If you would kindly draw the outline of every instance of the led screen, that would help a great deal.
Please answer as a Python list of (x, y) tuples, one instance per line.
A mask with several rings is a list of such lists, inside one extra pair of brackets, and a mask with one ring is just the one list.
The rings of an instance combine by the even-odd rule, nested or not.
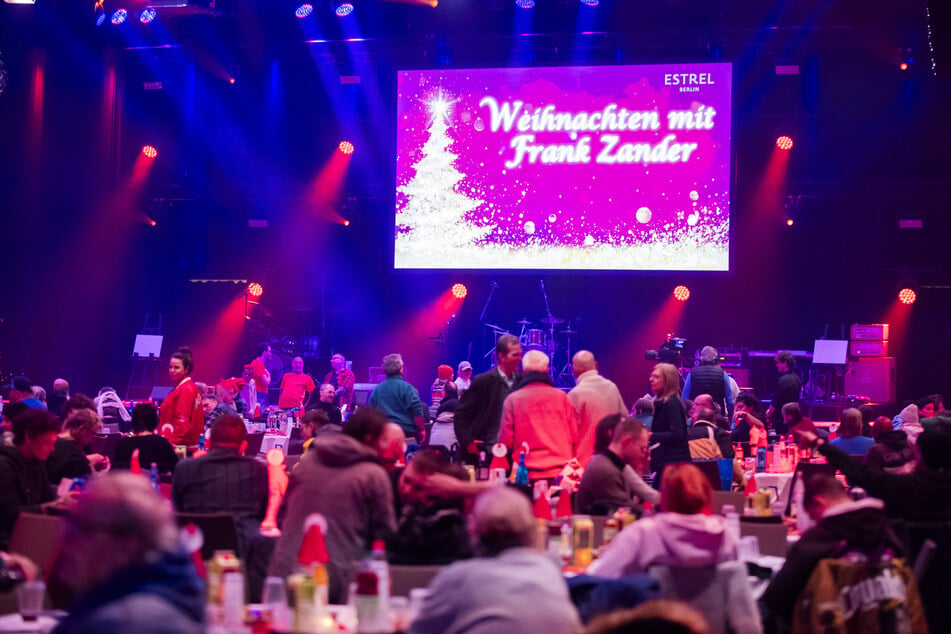
[(435, 269), (729, 270), (731, 119), (731, 64), (707, 64), (404, 71), (398, 73), (395, 268)]

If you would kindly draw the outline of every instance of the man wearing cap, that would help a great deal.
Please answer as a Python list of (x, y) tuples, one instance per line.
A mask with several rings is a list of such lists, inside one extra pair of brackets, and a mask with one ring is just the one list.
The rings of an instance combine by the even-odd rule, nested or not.
[(8, 396), (10, 403), (20, 402), (32, 409), (46, 410), (48, 407), (33, 395), (33, 384), (26, 376), (17, 376), (12, 381)]
[(471, 381), (473, 369), (470, 362), (464, 360), (458, 364), (458, 375), (455, 380), (455, 384), (457, 388), (458, 398), (461, 399), (466, 390), (468, 390), (471, 385)]

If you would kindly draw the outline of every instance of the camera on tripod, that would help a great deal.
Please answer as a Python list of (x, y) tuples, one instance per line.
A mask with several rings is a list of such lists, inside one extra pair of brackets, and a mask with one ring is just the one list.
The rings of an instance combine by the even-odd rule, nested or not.
[(645, 351), (645, 359), (651, 361), (657, 361), (663, 363), (670, 363), (678, 367), (682, 367), (683, 363), (683, 352), (686, 342), (685, 338), (674, 337), (672, 332), (663, 344), (656, 350), (649, 350)]

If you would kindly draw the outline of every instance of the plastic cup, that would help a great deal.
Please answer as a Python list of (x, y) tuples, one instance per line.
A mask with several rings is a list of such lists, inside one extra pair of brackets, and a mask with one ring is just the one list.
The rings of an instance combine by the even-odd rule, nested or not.
[(46, 591), (46, 587), (44, 581), (29, 581), (21, 584), (17, 588), (17, 596), (19, 612), (24, 622), (36, 621), (42, 611)]

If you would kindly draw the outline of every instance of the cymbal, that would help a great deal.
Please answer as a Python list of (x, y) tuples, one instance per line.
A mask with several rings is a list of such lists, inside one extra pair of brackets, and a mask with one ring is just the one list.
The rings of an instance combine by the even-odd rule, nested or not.
[(542, 319), (541, 318), (541, 322), (547, 324), (552, 325), (564, 323), (565, 320), (554, 316), (546, 317)]
[(521, 325), (531, 325), (533, 322), (524, 318), (523, 319), (516, 322), (517, 323)]
[(561, 330), (559, 334), (566, 335), (571, 335), (578, 334), (578, 331), (570, 328), (567, 329), (562, 331)]
[(486, 327), (488, 327), (494, 330), (503, 332), (506, 330), (505, 329), (499, 326), (493, 324), (487, 323), (486, 324), (482, 324)]

